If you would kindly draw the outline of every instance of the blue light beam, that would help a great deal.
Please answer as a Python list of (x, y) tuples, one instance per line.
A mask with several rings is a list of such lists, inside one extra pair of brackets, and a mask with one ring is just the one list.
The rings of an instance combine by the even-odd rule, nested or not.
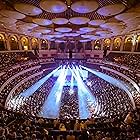
[(47, 75), (34, 84), (26, 90), (20, 94), (20, 96), (27, 97), (31, 96), (31, 95), (43, 85), (54, 73), (58, 71), (61, 66), (60, 66)]
[(135, 103), (131, 93), (130, 92), (127, 88), (128, 87), (124, 87), (126, 86), (124, 85), (118, 80), (106, 74), (93, 70), (83, 66), (79, 66), (85, 69), (86, 70), (87, 70), (93, 74), (97, 76), (111, 84), (125, 91), (128, 95), (130, 99), (134, 109), (135, 109)]
[[(85, 84), (81, 78), (81, 81), (83, 85), (84, 89), (85, 87), (86, 95), (87, 103), (90, 110), (95, 110), (96, 104), (96, 100), (92, 93), (91, 93), (89, 89)], [(79, 73), (80, 75), (80, 71), (83, 71), (82, 68), (80, 70), (78, 66), (76, 66), (76, 69)]]
[(81, 83), (80, 79), (78, 79), (77, 75), (72, 71), (74, 70), (70, 68), (71, 71), (74, 76), (74, 77), (77, 81), (78, 91), (78, 96), (79, 110), (79, 115), (80, 119), (84, 119), (88, 118), (90, 112), (89, 111), (87, 107), (86, 101), (83, 90), (82, 89), (83, 85), (81, 85)]
[(44, 103), (44, 104), (40, 113), (39, 112), (39, 116), (41, 116), (45, 118), (54, 118), (54, 119), (59, 117), (59, 113), (60, 109), (61, 98), (63, 87), (65, 83), (66, 75), (67, 75), (68, 67), (67, 69), (65, 64), (61, 70), (60, 74), (57, 80), (50, 93), (48, 96), (48, 97)]
[(77, 81), (78, 87), (78, 93), (79, 109), (79, 115), (81, 119), (85, 119), (89, 117), (90, 117), (91, 113), (90, 115), (90, 110), (89, 110), (92, 105), (92, 108), (95, 104), (95, 101), (89, 90), (86, 86), (82, 80), (81, 76), (80, 75), (79, 69), (77, 66), (75, 70), (74, 66), (72, 70), (71, 70), (74, 76)]

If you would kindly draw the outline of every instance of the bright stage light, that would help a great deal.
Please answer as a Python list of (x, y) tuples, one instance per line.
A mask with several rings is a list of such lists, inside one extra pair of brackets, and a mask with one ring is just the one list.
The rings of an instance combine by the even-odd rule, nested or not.
[(47, 75), (34, 84), (26, 90), (20, 94), (20, 96), (27, 97), (31, 96), (34, 92), (42, 86), (53, 74), (59, 70), (62, 66), (60, 66)]
[(82, 79), (78, 77), (80, 76), (78, 75), (76, 75), (74, 68), (74, 67), (71, 69), (70, 69), (73, 74), (75, 79), (76, 79), (77, 83), (78, 91), (78, 100), (79, 104), (78, 102), (79, 108), (79, 115), (80, 119), (83, 119), (88, 118), (88, 117), (90, 113), (87, 107), (85, 96), (84, 97), (85, 92), (83, 92), (83, 87), (82, 89), (83, 85), (82, 85), (80, 80)]
[(73, 73), (71, 75), (70, 88), (69, 94), (72, 95), (74, 92), (73, 88), (74, 84), (74, 80)]
[(75, 91), (71, 88), (70, 87), (69, 93), (71, 96), (74, 92)]
[(83, 66), (79, 66), (82, 68), (88, 71), (97, 76), (111, 84), (126, 92), (128, 95), (130, 99), (132, 104), (133, 104), (133, 108), (135, 109), (135, 103), (131, 93), (129, 90), (121, 81), (114, 78), (108, 75), (98, 71), (93, 70), (89, 68)]
[(18, 97), (19, 98), (14, 97), (7, 101), (5, 106), (8, 108), (8, 106), (14, 109), (14, 108), (18, 108), (17, 109), (24, 104), (24, 100), (28, 99), (29, 95), (30, 96), (44, 84), (53, 74), (54, 73), (58, 71), (62, 66), (60, 66), (54, 70), (50, 73), (41, 79), (30, 87), (28, 89), (21, 93), (20, 94)]
[(61, 67), (61, 71), (59, 76), (55, 83), (55, 84), (52, 88), (50, 93), (47, 98), (44, 104), (40, 113), (39, 112), (39, 116), (41, 116), (47, 118), (58, 118), (59, 116), (60, 105), (61, 101), (61, 97), (63, 89), (63, 85), (64, 86), (67, 73), (68, 69), (65, 64), (62, 69)]
[(87, 85), (91, 87), (92, 85), (91, 81), (87, 81)]
[(96, 104), (95, 96), (94, 98), (93, 96), (88, 88), (83, 81), (81, 77), (82, 77), (80, 71), (83, 70), (78, 68), (80, 67), (73, 65), (71, 69), (70, 69), (73, 74), (75, 79), (76, 79), (78, 88), (78, 92), (79, 108), (79, 115), (81, 119), (85, 119), (89, 117), (90, 117), (91, 113), (91, 110), (93, 110), (92, 114), (94, 112)]

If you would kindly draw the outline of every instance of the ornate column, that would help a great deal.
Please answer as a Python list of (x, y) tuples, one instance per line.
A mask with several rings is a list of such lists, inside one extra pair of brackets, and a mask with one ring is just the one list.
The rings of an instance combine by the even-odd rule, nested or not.
[(134, 52), (137, 47), (137, 43), (138, 45), (137, 40), (137, 35), (135, 33), (132, 37), (132, 42), (133, 46), (132, 47), (131, 52)]
[(31, 39), (33, 38), (28, 38), (29, 44), (29, 50), (32, 50), (32, 44)]
[(111, 43), (110, 46), (110, 51), (114, 50), (113, 49), (113, 46), (114, 38), (110, 38)]
[(84, 41), (83, 44), (84, 51), (85, 53), (85, 48), (86, 44)]
[(8, 51), (10, 51), (11, 50), (9, 38), (9, 35), (5, 34), (6, 46)]
[(39, 50), (43, 49), (41, 47), (41, 39), (38, 39)]
[(15, 35), (17, 36), (18, 46), (19, 44), (19, 50), (23, 50), (22, 47), (21, 39), (19, 35)]
[(92, 46), (92, 52), (94, 49), (95, 42), (93, 41), (91, 42)]
[(50, 42), (48, 40), (48, 50), (50, 50)]
[(104, 44), (104, 39), (102, 39), (101, 41), (100, 39), (101, 46), (101, 50), (103, 50)]
[(123, 51), (124, 43), (125, 45), (125, 40), (126, 36), (124, 36), (123, 38), (122, 36), (122, 41), (120, 49), (120, 51)]

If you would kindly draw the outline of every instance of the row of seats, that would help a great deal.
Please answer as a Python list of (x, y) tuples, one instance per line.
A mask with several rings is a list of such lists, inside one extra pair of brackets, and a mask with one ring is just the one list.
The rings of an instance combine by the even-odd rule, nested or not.
[(91, 75), (89, 79), (88, 79), (86, 83), (90, 90), (94, 97), (95, 96), (98, 103), (98, 111), (96, 115), (104, 117), (102, 116), (105, 116), (111, 118), (111, 116), (123, 114), (124, 112), (128, 112), (129, 110), (133, 110), (133, 107), (130, 100), (129, 96), (122, 90), (117, 87), (112, 85), (104, 80), (94, 75)]
[(132, 54), (128, 53), (114, 53), (113, 52), (109, 53), (109, 55), (104, 59), (107, 61), (115, 62), (115, 63), (126, 66), (134, 70), (135, 71), (140, 69), (140, 55), (138, 54), (134, 54), (130, 53)]
[(16, 140), (14, 139), (21, 140), (23, 139), (28, 140), (30, 139), (35, 140), (59, 140), (57, 139), (66, 140), (70, 140), (68, 139), (73, 138), (72, 140), (104, 140), (131, 140), (135, 139), (138, 140), (140, 137), (140, 129), (139, 122), (140, 124), (139, 116), (139, 112), (136, 110), (127, 114), (126, 113), (124, 117), (119, 115), (115, 116), (111, 120), (103, 117), (104, 118), (93, 118), (85, 120), (61, 120), (57, 119), (53, 120), (34, 117), (30, 117), (30, 118), (20, 113), (14, 113), (10, 111), (8, 111), (2, 108), (0, 108), (0, 139), (3, 140)]

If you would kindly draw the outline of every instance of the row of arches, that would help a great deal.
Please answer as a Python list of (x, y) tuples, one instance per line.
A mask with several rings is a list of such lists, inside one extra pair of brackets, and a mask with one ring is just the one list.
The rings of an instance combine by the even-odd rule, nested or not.
[[(110, 50), (111, 46), (112, 45), (112, 50), (115, 51), (121, 51), (119, 50), (126, 51), (132, 51), (132, 48), (134, 50), (133, 51), (140, 52), (140, 36), (138, 36), (135, 41), (132, 37), (126, 37), (124, 41), (123, 41), (121, 37), (114, 38), (112, 41), (112, 39), (96, 40), (92, 45), (92, 42), (87, 42), (85, 45), (85, 49), (88, 50), (93, 50), (91, 49), (97, 50), (106, 49)], [(18, 37), (15, 35), (13, 35), (9, 36), (8, 40), (7, 40), (4, 34), (0, 33), (0, 51), (8, 50), (7, 41), (8, 41), (9, 41), (9, 45), (11, 50), (19, 50), (19, 49), (23, 50), (27, 50), (32, 49), (39, 48), (39, 42), (37, 38), (33, 38), (29, 39), (28, 37), (22, 36), (19, 40)], [(51, 42), (50, 46), (47, 41), (42, 39), (40, 43), (40, 49), (44, 50), (49, 49), (57, 49), (56, 44), (55, 42)], [(123, 46), (123, 48), (120, 47)], [(131, 47), (135, 47), (133, 48)], [(113, 43), (113, 46), (112, 44)]]
[[(139, 36), (136, 41), (136, 43), (137, 44), (133, 45), (133, 39), (130, 37), (125, 38), (125, 40), (123, 43), (122, 38), (118, 37), (113, 40), (112, 50), (115, 51), (121, 51), (119, 50), (126, 51), (132, 51), (132, 47), (134, 46), (134, 48), (135, 46), (134, 51), (139, 52), (140, 52), (140, 36)], [(89, 42), (85, 43), (85, 50), (101, 50), (103, 46), (103, 49), (107, 49), (110, 50), (111, 48), (112, 40), (110, 39), (104, 39), (106, 40), (101, 41), (103, 40), (97, 40), (93, 42), (95, 43)], [(79, 42), (77, 43), (76, 41), (75, 45), (73, 42), (74, 47), (73, 45), (74, 49), (76, 46), (77, 50), (79, 50), (78, 53), (82, 48), (83, 50), (83, 44)], [(59, 43), (59, 45), (58, 45), (61, 50), (68, 49), (68, 46), (71, 47), (68, 45), (65, 45), (68, 43)], [(51, 42), (50, 47), (50, 49), (57, 49), (57, 47), (55, 46), (57, 46), (55, 42)], [(123, 45), (123, 47), (121, 50), (121, 46)], [(67, 48), (65, 47), (67, 46)], [(93, 47), (94, 45), (94, 49)]]
[[(133, 47), (134, 47), (134, 50), (133, 51), (139, 52), (140, 52), (140, 36), (139, 36), (136, 41), (135, 44), (136, 42), (135, 46), (133, 43), (133, 39), (130, 37), (126, 37), (124, 42), (123, 40), (122, 42), (122, 38), (120, 37), (115, 38), (114, 40), (108, 39), (101, 40), (97, 40), (93, 42), (86, 42), (84, 46), (83, 45), (83, 44), (79, 42), (73, 43), (72, 44), (73, 45), (68, 45), (66, 44), (70, 44), (72, 43), (59, 43), (58, 47), (62, 50), (62, 52), (65, 50), (69, 49), (69, 47), (73, 46), (74, 51), (76, 48), (79, 53), (84, 47), (85, 45), (85, 50), (99, 50), (103, 49), (104, 51), (104, 49), (116, 51), (121, 51), (119, 50), (126, 51), (132, 51)], [(57, 46), (55, 42), (51, 42), (50, 47), (52, 49), (56, 49), (57, 47), (55, 46)], [(113, 46), (112, 44), (113, 42)], [(112, 45), (112, 49), (111, 47)]]
[[(22, 37), (18, 40), (18, 37), (15, 35), (13, 35), (9, 36), (8, 40), (7, 40), (4, 34), (0, 34), (0, 51), (3, 51), (8, 50), (7, 41), (10, 41), (9, 42), (10, 50), (18, 50), (20, 49), (20, 45), (22, 50), (27, 50), (32, 49), (39, 48), (39, 44), (38, 39), (34, 38), (30, 38), (32, 39), (30, 41), (29, 38), (24, 36)], [(41, 49), (46, 49), (48, 47), (48, 43), (47, 40), (41, 40)]]
[[(135, 47), (134, 50), (134, 51), (139, 52), (140, 52), (140, 36), (138, 36), (136, 40), (132, 40), (134, 39), (130, 37), (126, 37), (124, 41), (124, 43), (122, 40), (122, 38), (118, 37), (113, 40), (113, 41), (112, 50), (115, 51), (120, 51), (122, 45), (123, 42), (123, 45), (122, 51), (131, 51), (133, 46)], [(112, 41), (111, 43), (112, 40), (110, 39), (105, 39), (102, 44), (102, 40), (96, 40), (94, 44), (94, 49), (97, 50), (101, 50), (101, 47), (103, 43), (103, 49), (107, 49), (110, 50), (111, 45)]]

